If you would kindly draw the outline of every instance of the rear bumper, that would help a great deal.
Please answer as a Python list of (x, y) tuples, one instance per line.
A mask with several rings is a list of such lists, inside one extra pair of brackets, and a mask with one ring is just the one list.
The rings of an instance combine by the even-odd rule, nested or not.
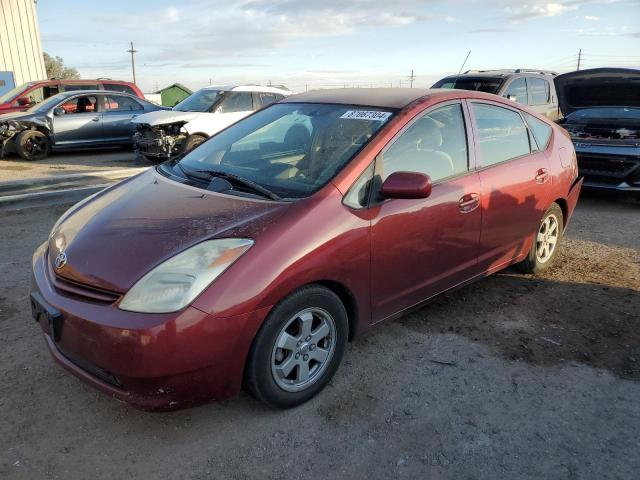
[[(79, 296), (58, 290), (49, 279), (45, 248), (41, 247), (33, 254), (32, 311), (44, 334), (46, 344), (55, 361), (82, 380), (115, 398), (145, 410), (166, 410), (185, 407), (213, 400), (221, 400), (235, 395), (241, 388), (244, 365), (254, 332), (246, 326), (259, 324), (259, 317), (266, 314), (266, 309), (227, 318), (213, 317), (193, 307), (171, 314), (154, 315), (122, 311), (113, 303), (84, 299)], [(49, 313), (59, 313), (59, 319), (52, 322)], [(41, 308), (33, 308), (34, 299), (44, 304)]]

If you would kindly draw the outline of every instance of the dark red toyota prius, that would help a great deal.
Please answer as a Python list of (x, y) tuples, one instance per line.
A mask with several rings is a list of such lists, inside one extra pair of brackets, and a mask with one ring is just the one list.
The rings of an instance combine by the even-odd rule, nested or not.
[(572, 142), (563, 130), (519, 104), (481, 92), (404, 89), (340, 89), (294, 95), (229, 127), (186, 154), (111, 187), (74, 206), (61, 217), (33, 258), (32, 311), (54, 358), (72, 373), (116, 398), (145, 409), (170, 409), (234, 395), (243, 387), (259, 399), (276, 407), (291, 407), (309, 399), (327, 384), (340, 364), (347, 342), (375, 324), (398, 317), (437, 295), (516, 264), (525, 272), (539, 272), (552, 264), (581, 189)]

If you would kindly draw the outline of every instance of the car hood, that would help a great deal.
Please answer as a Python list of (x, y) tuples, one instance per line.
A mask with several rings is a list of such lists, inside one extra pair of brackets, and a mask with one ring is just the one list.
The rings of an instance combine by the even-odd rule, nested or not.
[(572, 72), (560, 75), (554, 78), (558, 101), (561, 112), (565, 116), (579, 109), (594, 107), (613, 107), (617, 106), (630, 107), (640, 107), (640, 70), (616, 68), (597, 68)]
[(0, 122), (12, 120), (13, 121), (33, 121), (37, 117), (42, 119), (43, 115), (40, 113), (20, 111), (12, 112), (8, 113), (0, 114)]
[(151, 126), (165, 125), (180, 122), (188, 122), (196, 118), (204, 112), (187, 112), (172, 110), (160, 110), (137, 116), (131, 120), (136, 124), (147, 124)]
[[(170, 257), (204, 240), (230, 237), (253, 238), (268, 229), (270, 225), (290, 207), (290, 203), (255, 200), (214, 193), (175, 182), (151, 169), (103, 191), (65, 213), (54, 229), (49, 239), (48, 259), (52, 271), (67, 280), (99, 289), (122, 293), (126, 291), (147, 272)], [(62, 250), (66, 254), (67, 263), (57, 271), (54, 267), (55, 259)]]

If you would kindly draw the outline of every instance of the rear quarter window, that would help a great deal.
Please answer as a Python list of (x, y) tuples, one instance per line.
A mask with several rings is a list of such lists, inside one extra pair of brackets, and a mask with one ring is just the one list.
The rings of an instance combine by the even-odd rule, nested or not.
[(552, 127), (546, 123), (528, 114), (525, 114), (525, 118), (528, 125), (540, 150), (545, 150), (548, 145), (552, 132)]

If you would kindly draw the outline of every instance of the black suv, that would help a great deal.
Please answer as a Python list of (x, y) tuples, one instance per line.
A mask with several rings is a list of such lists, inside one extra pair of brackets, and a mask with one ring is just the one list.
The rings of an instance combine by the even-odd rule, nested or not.
[(448, 76), (435, 83), (431, 88), (441, 88), (475, 90), (499, 95), (528, 106), (538, 113), (556, 121), (559, 116), (557, 98), (554, 83), (555, 73), (541, 70), (516, 69), (512, 70), (467, 70), (463, 74)]

